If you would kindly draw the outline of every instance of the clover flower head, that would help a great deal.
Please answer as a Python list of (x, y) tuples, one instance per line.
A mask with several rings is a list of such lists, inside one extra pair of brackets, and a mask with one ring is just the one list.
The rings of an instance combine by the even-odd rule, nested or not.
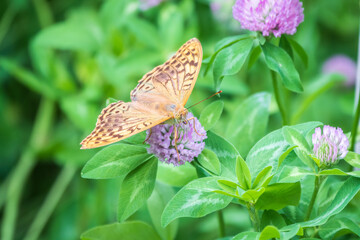
[(319, 127), (315, 129), (315, 133), (312, 136), (312, 142), (314, 146), (313, 151), (315, 155), (320, 161), (321, 164), (325, 166), (330, 166), (336, 164), (339, 160), (344, 158), (348, 152), (349, 142), (348, 138), (346, 137), (341, 128), (337, 128), (326, 125), (323, 128), (323, 132), (321, 132), (321, 128)]
[(160, 4), (163, 0), (139, 0), (140, 4), (140, 9), (144, 11), (151, 8), (156, 6)]
[(302, 3), (298, 0), (237, 0), (233, 8), (233, 17), (238, 21), (239, 21), (243, 29), (247, 29), (253, 31), (260, 31), (265, 37), (272, 33), (275, 37), (279, 37), (283, 34), (288, 34), (293, 35), (296, 31), (297, 26), (304, 20), (304, 17)]
[(352, 59), (345, 55), (339, 54), (331, 57), (325, 61), (322, 67), (322, 72), (326, 74), (335, 73), (337, 73), (343, 75), (346, 79), (345, 85), (349, 87), (354, 85), (355, 84), (356, 76), (356, 64)]
[[(179, 153), (179, 159), (175, 148), (174, 125), (164, 124), (160, 124), (154, 127), (147, 131), (147, 142), (150, 146), (147, 150), (149, 154), (154, 154), (160, 161), (165, 162), (169, 164), (171, 163), (175, 166), (183, 165), (186, 162), (190, 162), (201, 153), (205, 146), (204, 138), (205, 140), (207, 138), (205, 129), (201, 125), (198, 119), (194, 118), (195, 121), (191, 120), (186, 123), (182, 122), (176, 125), (178, 132), (178, 137), (176, 142)], [(188, 113), (186, 119), (193, 117), (193, 113)]]

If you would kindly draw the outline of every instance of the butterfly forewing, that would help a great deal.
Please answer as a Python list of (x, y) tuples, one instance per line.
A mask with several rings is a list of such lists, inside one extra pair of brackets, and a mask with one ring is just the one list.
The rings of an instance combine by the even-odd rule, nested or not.
[(119, 101), (120, 102), (113, 103), (106, 107), (98, 118), (95, 128), (92, 133), (81, 142), (83, 148), (94, 148), (110, 144), (121, 140), (152, 127), (168, 119), (168, 117), (163, 115), (157, 115), (147, 111), (142, 108), (137, 109), (136, 104)]
[(144, 75), (135, 88), (131, 93), (131, 102), (126, 103), (121, 101), (111, 104), (104, 109), (98, 118), (95, 128), (92, 133), (81, 142), (83, 148), (94, 148), (110, 144), (121, 140), (159, 124), (174, 116), (174, 110), (168, 107), (174, 104), (184, 107), (191, 93), (194, 86), (200, 69), (202, 57), (202, 48), (200, 42), (194, 38), (185, 43), (170, 59), (163, 64), (155, 68), (150, 72)]

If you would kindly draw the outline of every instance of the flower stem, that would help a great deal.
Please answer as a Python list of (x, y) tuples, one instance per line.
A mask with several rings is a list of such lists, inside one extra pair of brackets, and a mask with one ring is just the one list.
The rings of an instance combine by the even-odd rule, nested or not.
[(41, 102), (40, 105), (32, 132), (30, 140), (27, 146), (23, 152), (18, 163), (10, 176), (6, 196), (6, 200), (3, 218), (1, 240), (10, 240), (14, 238), (14, 233), (19, 206), (23, 188), (27, 178), (34, 166), (37, 152), (45, 142), (47, 134), (51, 125), (54, 108), (54, 104), (52, 100), (44, 98)]
[(305, 217), (304, 220), (307, 221), (310, 219), (311, 213), (317, 196), (320, 186), (324, 179), (321, 177), (317, 175), (316, 174), (314, 185), (315, 185), (314, 188), (313, 194), (309, 204), (307, 212)]
[(219, 226), (219, 237), (221, 238), (225, 237), (225, 227), (224, 218), (222, 210), (218, 210), (220, 211), (217, 211)]
[(357, 102), (355, 115), (353, 120), (353, 124), (351, 134), (351, 140), (350, 151), (354, 151), (354, 149), (356, 141), (357, 131), (359, 122), (360, 112), (360, 97), (358, 97), (358, 102)]
[(46, 223), (50, 216), (60, 199), (67, 187), (76, 172), (76, 167), (72, 164), (68, 164), (63, 167), (61, 172), (58, 176), (56, 180), (46, 198), (42, 206), (39, 210), (35, 218), (27, 232), (24, 240), (34, 240), (38, 239), (41, 232)]
[(249, 213), (250, 219), (252, 223), (253, 227), (256, 232), (260, 232), (260, 222), (257, 211), (254, 206), (255, 205), (251, 203), (247, 203), (247, 208)]
[(274, 93), (277, 104), (282, 117), (282, 125), (288, 125), (288, 122), (284, 106), (281, 100), (280, 93), (276, 77), (276, 73), (275, 72), (271, 70), (272, 83), (273, 85)]

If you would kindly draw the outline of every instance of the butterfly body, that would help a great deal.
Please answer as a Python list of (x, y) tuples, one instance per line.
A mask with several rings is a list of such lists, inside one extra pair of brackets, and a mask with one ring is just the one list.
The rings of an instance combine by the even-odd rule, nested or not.
[(131, 102), (126, 102), (120, 101), (111, 104), (104, 108), (98, 118), (95, 129), (81, 143), (82, 149), (93, 148), (107, 145), (124, 139), (161, 123), (176, 124), (182, 121), (187, 121), (186, 116), (188, 112), (185, 106), (195, 84), (200, 69), (202, 57), (202, 48), (200, 42), (195, 38), (188, 40), (168, 61), (154, 69), (142, 77), (135, 89), (130, 92)]

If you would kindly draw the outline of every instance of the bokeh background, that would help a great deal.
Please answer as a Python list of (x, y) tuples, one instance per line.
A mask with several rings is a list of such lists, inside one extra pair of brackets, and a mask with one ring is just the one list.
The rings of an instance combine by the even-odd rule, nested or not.
[[(14, 239), (79, 239), (81, 233), (94, 226), (115, 222), (119, 184), (118, 180), (90, 180), (80, 178), (81, 167), (99, 150), (80, 150), (80, 141), (93, 129), (97, 117), (109, 97), (128, 101), (130, 92), (144, 74), (163, 62), (190, 38), (197, 37), (202, 43), (205, 59), (213, 54), (215, 43), (225, 37), (243, 33), (239, 23), (232, 18), (232, 6), (235, 0), (157, 0), (30, 0), (2, 0), (0, 4), (0, 222), (2, 235), (15, 228)], [(303, 94), (285, 93), (286, 108), (293, 124), (309, 121), (318, 121), (343, 128), (346, 133), (350, 131), (354, 105), (354, 79), (345, 75), (323, 73), (323, 63), (333, 56), (341, 53), (355, 62), (357, 55), (359, 28), (359, 2), (351, 0), (303, 0), (305, 20), (292, 38), (301, 44), (308, 54), (308, 65), (301, 62), (298, 56), (293, 56), (305, 89)], [(262, 91), (272, 92), (270, 76), (262, 57), (252, 66), (246, 66), (236, 75), (226, 77), (222, 83), (224, 111), (213, 131), (226, 138), (227, 123), (238, 116), (237, 108), (249, 95)], [(200, 219), (181, 219), (177, 239), (214, 239), (218, 236), (216, 214)], [(231, 206), (224, 211), (227, 232), (235, 234), (250, 226), (246, 211), (236, 206)], [(188, 104), (202, 100), (214, 92), (211, 74), (200, 74)], [(281, 127), (281, 118), (274, 100), (272, 101), (268, 132)], [(151, 223), (146, 205), (130, 219), (141, 219)], [(197, 116), (214, 99), (196, 106), (192, 111)], [(16, 221), (8, 220), (16, 216)]]

